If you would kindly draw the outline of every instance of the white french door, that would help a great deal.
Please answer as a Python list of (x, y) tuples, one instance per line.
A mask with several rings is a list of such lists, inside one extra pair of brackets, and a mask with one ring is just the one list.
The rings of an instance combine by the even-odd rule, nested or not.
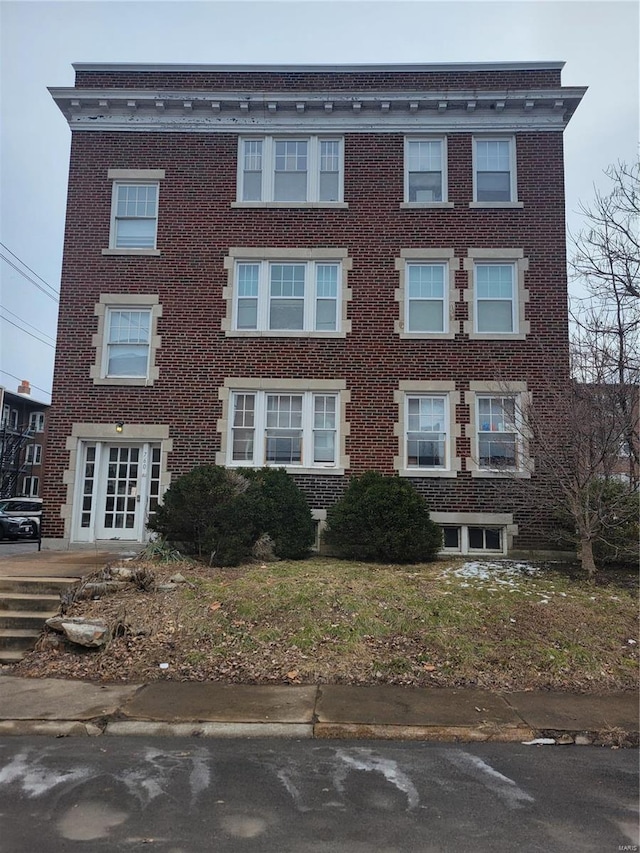
[(158, 502), (160, 478), (160, 445), (147, 443), (120, 443), (94, 442), (84, 444), (82, 448), (75, 516), (75, 541), (116, 540), (143, 542), (147, 537), (146, 524), (150, 513), (154, 512)]

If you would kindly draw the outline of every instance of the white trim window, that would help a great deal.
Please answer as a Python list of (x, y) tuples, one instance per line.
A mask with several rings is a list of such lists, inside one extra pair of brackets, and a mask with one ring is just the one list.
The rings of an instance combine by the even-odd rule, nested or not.
[(515, 156), (515, 139), (511, 137), (500, 138), (493, 137), (489, 138), (475, 138), (473, 149), (473, 197), (475, 202), (494, 203), (495, 204), (517, 202)]
[(520, 431), (517, 424), (517, 396), (488, 395), (478, 394), (476, 398), (477, 414), (477, 451), (478, 467), (481, 469), (499, 471), (515, 471), (520, 469), (522, 464), (518, 437)]
[(112, 201), (110, 249), (155, 249), (157, 232), (159, 182), (132, 182), (114, 181)]
[(479, 263), (474, 264), (475, 332), (482, 334), (512, 334), (518, 332), (518, 313), (515, 263)]
[(267, 466), (313, 468), (336, 468), (338, 459), (339, 395), (334, 393), (275, 391), (235, 391), (230, 394), (229, 465), (257, 467)]
[(406, 262), (405, 296), (405, 329), (407, 333), (446, 333), (448, 329), (448, 296), (447, 292), (449, 276), (447, 263), (422, 263)]
[(458, 526), (443, 524), (441, 527), (443, 534), (442, 552), (468, 554), (483, 551), (488, 551), (501, 554), (506, 552), (505, 526), (495, 526), (491, 527), (468, 525)]
[(305, 137), (278, 137), (267, 136), (241, 138), (239, 142), (238, 187), (238, 202), (287, 203), (323, 202), (329, 203), (342, 201), (343, 191), (343, 141), (341, 137), (329, 138), (313, 136)]
[(26, 446), (25, 457), (25, 463), (32, 465), (40, 465), (42, 461), (42, 446), (39, 444), (30, 444)]
[(447, 395), (405, 395), (405, 413), (406, 435), (405, 447), (406, 459), (406, 469), (439, 469), (444, 470), (449, 468), (450, 439), (448, 434), (449, 414), (448, 408), (449, 402)]
[(144, 378), (148, 377), (151, 328), (151, 309), (120, 307), (111, 307), (107, 309), (103, 375), (108, 378)]
[(292, 331), (337, 332), (340, 327), (340, 295), (342, 275), (341, 262), (297, 261), (237, 261), (235, 268), (235, 295), (233, 311), (233, 329), (239, 331), (273, 331), (286, 333)]
[(30, 414), (29, 425), (29, 430), (33, 432), (40, 432), (44, 431), (45, 416), (44, 412), (33, 412)]
[(39, 493), (39, 477), (35, 476), (25, 476), (23, 479), (22, 493), (28, 497), (36, 497)]
[(405, 184), (404, 195), (406, 203), (425, 204), (438, 203), (447, 201), (446, 170), (446, 146), (444, 138), (434, 138), (416, 139), (406, 138), (405, 143), (405, 161), (404, 180)]

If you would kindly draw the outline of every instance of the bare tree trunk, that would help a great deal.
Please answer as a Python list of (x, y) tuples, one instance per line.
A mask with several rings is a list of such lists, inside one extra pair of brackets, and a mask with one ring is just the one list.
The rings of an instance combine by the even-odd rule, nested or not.
[(593, 580), (596, 572), (596, 568), (593, 551), (593, 542), (591, 538), (586, 536), (581, 536), (579, 550), (579, 555), (582, 567), (587, 574), (589, 580)]

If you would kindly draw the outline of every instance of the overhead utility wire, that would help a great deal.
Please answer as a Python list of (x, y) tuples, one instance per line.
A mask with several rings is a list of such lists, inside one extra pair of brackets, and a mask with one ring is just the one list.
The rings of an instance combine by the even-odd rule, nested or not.
[(0, 317), (1, 319), (15, 327), (21, 331), (42, 343), (54, 349), (54, 344), (48, 342), (41, 338), (40, 338), (7, 318), (7, 317)]
[(36, 281), (29, 276), (4, 255), (0, 252), (0, 257), (21, 275), (55, 302), (59, 302), (59, 298), (46, 290)]
[(1, 310), (9, 314), (23, 324), (33, 329), (37, 332), (45, 337), (49, 338), (53, 341), (55, 341), (55, 338), (42, 330), (34, 326), (4, 306), (0, 305), (0, 310)]
[[(1, 368), (0, 367), (0, 372), (20, 382), (24, 381), (17, 376)], [(31, 383), (30, 382), (31, 387), (44, 393), (51, 396), (51, 392)]]
[(0, 245), (5, 249), (28, 270), (40, 280), (44, 284), (48, 287), (57, 295), (59, 291), (51, 285), (37, 273), (32, 269), (25, 263), (14, 253), (4, 244), (0, 241)]

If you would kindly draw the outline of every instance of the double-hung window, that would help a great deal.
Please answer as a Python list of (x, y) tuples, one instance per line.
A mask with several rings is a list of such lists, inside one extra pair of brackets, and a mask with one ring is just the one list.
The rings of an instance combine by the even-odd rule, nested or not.
[(134, 310), (113, 307), (108, 310), (106, 319), (107, 331), (105, 353), (105, 377), (144, 378), (148, 376), (151, 318), (151, 309), (138, 309)]
[(444, 469), (448, 467), (447, 459), (449, 451), (447, 429), (449, 418), (447, 397), (438, 395), (407, 395), (406, 402), (405, 424), (407, 428), (406, 435), (406, 469)]
[(478, 443), (478, 465), (480, 469), (495, 470), (518, 470), (521, 466), (521, 461), (518, 457), (518, 431), (516, 419), (516, 396), (493, 396), (477, 395), (476, 400), (477, 407)]
[(40, 465), (42, 460), (42, 446), (38, 444), (30, 444), (26, 446), (25, 459), (25, 463), (32, 465)]
[(260, 203), (330, 203), (342, 201), (343, 170), (343, 138), (305, 137), (265, 137), (240, 138), (238, 181), (238, 201)]
[(236, 466), (266, 466), (317, 468), (334, 468), (337, 464), (337, 443), (339, 396), (333, 393), (274, 391), (233, 391), (230, 396), (230, 453), (229, 464)]
[(513, 137), (505, 138), (474, 138), (474, 201), (488, 203), (508, 203), (517, 202), (515, 158), (515, 141)]
[(446, 201), (446, 148), (444, 139), (415, 139), (407, 138), (405, 142), (405, 203), (422, 204), (439, 203)]
[(233, 321), (233, 328), (238, 331), (301, 332), (337, 332), (340, 328), (339, 296), (342, 275), (340, 262), (300, 261), (237, 261), (235, 268), (235, 293)]
[(158, 210), (158, 183), (128, 183), (116, 181), (113, 188), (111, 249), (156, 249), (156, 241)]
[(475, 332), (482, 333), (510, 334), (516, 331), (518, 313), (516, 301), (516, 271), (514, 263), (475, 263), (475, 292), (476, 304), (475, 308), (476, 326)]
[(447, 295), (448, 277), (447, 263), (407, 263), (405, 276), (406, 298), (406, 304), (405, 331), (412, 333), (442, 333), (447, 331), (448, 299)]

